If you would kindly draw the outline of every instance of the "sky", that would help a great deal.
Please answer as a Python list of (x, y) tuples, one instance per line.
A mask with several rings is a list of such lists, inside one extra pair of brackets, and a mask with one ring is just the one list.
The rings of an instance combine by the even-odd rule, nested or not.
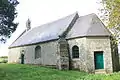
[(16, 30), (12, 35), (10, 39), (9, 38), (5, 44), (1, 44), (0, 47), (0, 56), (7, 56), (8, 54), (8, 47), (26, 28), (26, 22), (28, 18), (31, 20), (31, 27), (33, 28), (49, 22), (51, 22), (61, 18), (69, 15), (72, 14), (77, 11), (78, 12), (80, 16), (86, 15), (92, 13), (96, 13), (98, 15), (100, 6), (99, 1), (101, 0), (17, 0), (21, 3), (17, 6), (16, 10), (17, 8), (18, 15), (16, 19), (15, 18), (15, 22), (18, 22), (19, 24)]

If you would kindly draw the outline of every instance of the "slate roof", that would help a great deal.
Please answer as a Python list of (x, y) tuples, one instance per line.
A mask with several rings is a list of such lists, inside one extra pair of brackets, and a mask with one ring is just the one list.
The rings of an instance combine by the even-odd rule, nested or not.
[[(53, 22), (36, 27), (30, 30), (22, 35), (15, 41), (11, 44), (9, 48), (21, 46), (26, 45), (42, 42), (53, 40), (59, 39), (59, 36), (63, 34), (72, 22), (72, 20), (79, 14), (75, 13), (73, 14), (68, 16)], [(66, 39), (68, 39), (77, 37), (88, 36), (110, 36), (110, 32), (106, 29), (104, 25), (97, 16), (98, 15), (93, 14), (89, 14), (89, 15), (82, 16), (77, 19), (72, 27), (68, 33), (67, 32)]]
[(90, 36), (110, 36), (111, 34), (102, 22), (97, 16), (97, 15), (93, 13), (91, 14), (79, 17), (74, 25), (67, 35), (67, 37), (65, 38), (70, 39), (68, 38), (82, 37), (87, 36), (85, 37)]
[(53, 22), (46, 24), (45, 24), (41, 26), (36, 27), (32, 29), (25, 33), (21, 36), (14, 42), (11, 44), (9, 48), (12, 47), (22, 46), (25, 45), (32, 44), (45, 41), (54, 40), (59, 38), (59, 34), (60, 35), (67, 29), (69, 25), (76, 15), (78, 13), (73, 13), (75, 14), (72, 14), (68, 16)]

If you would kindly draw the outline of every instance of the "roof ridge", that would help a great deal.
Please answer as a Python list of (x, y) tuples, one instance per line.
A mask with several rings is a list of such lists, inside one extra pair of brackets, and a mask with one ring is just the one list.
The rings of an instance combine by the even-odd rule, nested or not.
[[(97, 15), (93, 13), (92, 15), (91, 13), (92, 17), (90, 24), (93, 24), (95, 20), (96, 21), (98, 22), (99, 19), (99, 24), (102, 23), (103, 26), (100, 26), (100, 27), (105, 29), (109, 34), (110, 32), (105, 26), (101, 20), (100, 20)], [(90, 25), (90, 26), (87, 31), (86, 35), (90, 34), (89, 33), (89, 30), (94, 27)], [(94, 19), (94, 20), (93, 21), (93, 19)]]
[(60, 35), (58, 36), (61, 37), (66, 37), (66, 36), (73, 26), (76, 21), (79, 17), (78, 13), (76, 12), (71, 22), (70, 21), (70, 25), (69, 23), (68, 26), (66, 30)]
[(58, 19), (45, 23), (44, 23), (39, 26), (37, 26), (31, 29), (31, 30), (35, 28), (40, 27), (46, 25), (48, 25), (61, 20), (71, 16), (74, 15), (74, 17), (77, 13), (78, 15), (78, 12), (74, 12), (73, 14), (70, 14), (66, 16), (64, 16)]
[[(92, 24), (94, 17), (97, 16), (96, 14), (92, 13), (86, 16), (92, 16), (90, 23), (91, 25)], [(90, 30), (91, 26), (90, 24), (90, 26), (87, 31), (85, 35), (88, 35), (88, 31)]]

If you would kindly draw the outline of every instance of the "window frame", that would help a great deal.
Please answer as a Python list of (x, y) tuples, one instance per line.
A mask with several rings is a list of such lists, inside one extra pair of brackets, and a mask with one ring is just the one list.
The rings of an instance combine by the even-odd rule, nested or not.
[(36, 59), (41, 58), (41, 45), (40, 47), (39, 45), (35, 47), (35, 57), (34, 58)]
[(73, 59), (78, 58), (79, 58), (79, 47), (76, 45), (75, 44), (72, 48), (72, 57)]

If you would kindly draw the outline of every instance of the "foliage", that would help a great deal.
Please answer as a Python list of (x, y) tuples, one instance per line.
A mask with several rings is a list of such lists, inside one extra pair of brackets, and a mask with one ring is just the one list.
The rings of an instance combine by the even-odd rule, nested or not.
[(16, 7), (19, 3), (17, 0), (0, 0), (0, 40), (3, 42), (5, 42), (7, 38), (8, 38), (12, 35), (10, 34), (13, 33), (15, 31), (18, 24), (19, 23), (15, 23), (13, 22), (16, 16), (17, 16)]
[(108, 26), (107, 27), (112, 30), (113, 33), (114, 31), (114, 36), (118, 37), (120, 34), (120, 0), (102, 0), (103, 8), (104, 9), (101, 9), (104, 14), (104, 20), (107, 21)]
[(52, 80), (119, 80), (120, 78), (120, 72), (111, 74), (89, 74), (84, 72), (74, 71), (62, 71), (55, 69), (48, 68), (37, 66), (28, 65), (14, 64), (0, 64), (0, 79), (3, 80), (49, 80), (47, 79)]
[(0, 59), (0, 63), (7, 63), (8, 61), (8, 57), (6, 56), (1, 56)]
[(120, 0), (102, 0), (103, 8), (102, 10), (101, 8), (101, 10), (103, 14), (103, 16), (102, 17), (104, 22), (107, 22), (107, 28), (111, 31), (113, 38), (111, 38), (111, 42), (113, 45), (112, 46), (112, 50), (115, 50), (111, 52), (114, 52), (116, 55), (118, 52), (117, 53), (118, 49), (117, 51), (119, 41), (120, 33)]
[(0, 58), (8, 58), (8, 56), (1, 56)]
[(9, 61), (5, 59), (4, 59), (0, 61), (0, 63), (7, 63)]

